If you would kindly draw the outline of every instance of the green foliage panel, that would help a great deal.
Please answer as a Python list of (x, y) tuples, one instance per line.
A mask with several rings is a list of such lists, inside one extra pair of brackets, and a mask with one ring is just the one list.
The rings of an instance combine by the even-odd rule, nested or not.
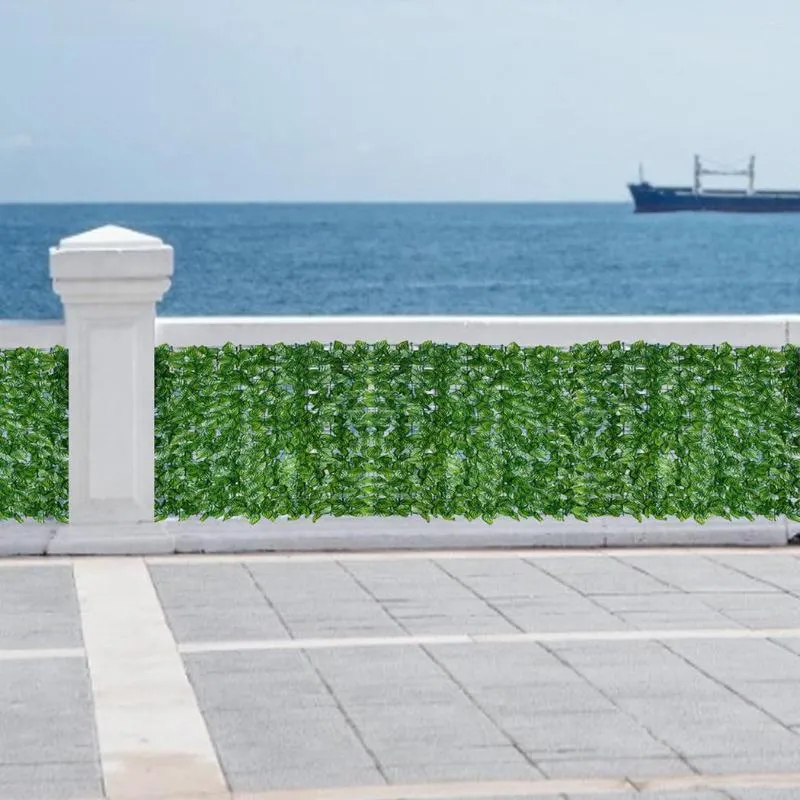
[(19, 521), (29, 517), (39, 521), (51, 518), (61, 522), (67, 522), (68, 504), (68, 354), (65, 348), (57, 347), (47, 351), (25, 348), (0, 350), (0, 519), (15, 519)]
[(243, 517), (251, 519), (332, 515), (421, 515), (427, 518), (561, 518), (571, 513), (582, 519), (604, 515), (688, 519), (799, 516), (800, 402), (798, 348), (657, 345), (583, 344), (571, 348), (467, 345), (362, 343), (325, 346), (315, 342), (299, 345), (156, 348), (156, 516)]

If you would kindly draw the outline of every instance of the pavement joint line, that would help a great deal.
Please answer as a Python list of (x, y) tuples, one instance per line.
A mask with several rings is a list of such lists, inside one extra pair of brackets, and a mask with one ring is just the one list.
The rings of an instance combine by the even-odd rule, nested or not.
[(778, 585), (768, 579), (748, 573), (737, 566), (732, 566), (714, 559), (709, 554), (705, 554), (700, 557), (706, 563), (711, 564), (718, 569), (736, 575), (743, 576), (754, 583), (762, 584), (765, 587), (763, 591), (768, 592), (770, 588), (777, 590), (785, 594), (796, 596), (789, 590), (784, 587)]
[(524, 632), (524, 628), (517, 623), (510, 617), (490, 598), (483, 595), (470, 586), (468, 582), (446, 569), (439, 561), (432, 561), (433, 566), (450, 579), (454, 581), (472, 596), (484, 604), (495, 614), (504, 620), (510, 627), (519, 632)]
[(668, 652), (708, 679), (739, 699), (743, 703), (749, 706), (768, 718), (776, 725), (783, 728), (791, 734), (797, 735), (796, 731), (768, 708), (768, 704), (762, 705), (751, 698), (737, 688), (734, 681), (723, 680), (691, 658), (672, 648), (667, 643), (661, 643), (662, 647)]
[(521, 548), (464, 549), (452, 550), (364, 551), (356, 552), (333, 551), (281, 553), (233, 553), (179, 554), (143, 557), (151, 564), (173, 564), (246, 562), (259, 563), (308, 563), (337, 561), (348, 562), (372, 561), (377, 562), (431, 560), (472, 560), (476, 559), (499, 560), (520, 558), (542, 560), (569, 558), (631, 558), (664, 556), (679, 557), (706, 555), (734, 555), (738, 556), (771, 555), (795, 559), (800, 553), (799, 549), (791, 547), (676, 547), (662, 548), (651, 547), (631, 548)]
[(0, 649), (0, 661), (32, 660), (41, 659), (56, 659), (85, 658), (86, 654), (84, 648), (27, 648), (25, 649)]
[[(746, 556), (765, 555), (796, 559), (800, 554), (800, 549), (793, 547), (718, 546), (706, 547), (675, 546), (671, 547), (610, 548), (492, 548), (488, 549), (368, 551), (350, 552), (341, 551), (242, 553), (216, 553), (178, 554), (143, 557), (147, 563), (176, 565), (200, 563), (205, 564), (240, 562), (265, 563), (306, 563), (341, 561), (357, 562), (362, 561), (471, 560), (475, 559), (498, 560), (521, 558), (539, 560), (582, 558), (619, 558), (682, 557), (704, 555)], [(79, 557), (61, 556), (0, 557), (0, 569), (17, 568), (69, 566), (84, 560), (122, 561), (143, 556), (83, 556)]]
[[(450, 669), (435, 656), (429, 648), (422, 646), (422, 652), (447, 678), (457, 689), (475, 711), (495, 729), (517, 753), (519, 757), (541, 776), (545, 774), (511, 734), (500, 725), (473, 693), (469, 691)], [(365, 581), (343, 563), (338, 563), (339, 568), (344, 572), (402, 629), (406, 632), (406, 636), (413, 636), (405, 621), (384, 605)], [(436, 561), (431, 561), (432, 568), (441, 576), (461, 587), (469, 596), (477, 598), (495, 613), (504, 618), (486, 599), (455, 577)], [(382, 777), (386, 777), (384, 771), (380, 770)], [(514, 626), (518, 632), (519, 627)]]
[(115, 559), (113, 566), (106, 559), (77, 560), (74, 565), (74, 579), (79, 601), (84, 642), (91, 680), (101, 765), (106, 794), (114, 800), (147, 800), (184, 794), (195, 797), (225, 796), (229, 791), (211, 739), (143, 559)]
[(800, 595), (796, 591), (769, 579), (747, 572), (744, 568), (724, 563), (707, 556), (705, 558), (716, 566), (723, 567), (732, 572), (743, 576), (753, 581), (759, 582), (793, 598), (800, 599)]
[(740, 639), (765, 640), (783, 638), (800, 638), (800, 628), (755, 629), (743, 628), (726, 629), (597, 631), (577, 631), (506, 634), (448, 634), (376, 637), (346, 637), (324, 638), (215, 641), (182, 643), (178, 645), (179, 652), (184, 655), (211, 652), (229, 652), (257, 650), (304, 650), (377, 647), (382, 646), (413, 646), (459, 644), (490, 644), (600, 642)]
[[(323, 686), (362, 749), (372, 761), (377, 772), (384, 780), (388, 782), (385, 771), (373, 748), (369, 746), (351, 714), (341, 701), (329, 680), (307, 652), (303, 651), (302, 656), (319, 683)], [(249, 577), (257, 591), (261, 594), (267, 604), (276, 616), (288, 636), (292, 637), (292, 631), (283, 614), (261, 585), (247, 565), (243, 565), (242, 569)], [(345, 569), (339, 565), (343, 571)]]
[(511, 746), (518, 756), (540, 775), (546, 778), (546, 773), (541, 769), (536, 761), (524, 748), (516, 736), (497, 720), (486, 704), (482, 702), (477, 692), (471, 691), (442, 660), (436, 657), (429, 648), (423, 646), (422, 651), (451, 682), (461, 693), (474, 709), (478, 711)]
[(532, 781), (480, 781), (380, 786), (279, 790), (260, 792), (237, 792), (232, 795), (234, 800), (460, 800), (525, 796), (536, 797), (564, 794), (577, 797), (584, 794), (615, 796), (620, 791), (642, 794), (655, 791), (669, 792), (713, 789), (774, 788), (800, 788), (800, 772), (788, 773), (740, 773), (713, 775), (671, 776), (632, 780), (624, 778), (616, 779), (547, 779)]
[(698, 772), (685, 755), (649, 724), (621, 702), (619, 697), (615, 696), (613, 691), (609, 691), (602, 686), (602, 682), (593, 680), (577, 665), (569, 661), (567, 657), (551, 645), (541, 642), (541, 647), (554, 659), (566, 669), (571, 672), (614, 707), (616, 711), (642, 730), (654, 741), (664, 748), (671, 752), (673, 757), (682, 763), (692, 773)]

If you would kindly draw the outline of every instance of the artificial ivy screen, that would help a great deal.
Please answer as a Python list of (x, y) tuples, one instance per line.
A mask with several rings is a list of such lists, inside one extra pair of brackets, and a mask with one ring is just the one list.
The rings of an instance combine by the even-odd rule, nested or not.
[(658, 345), (582, 344), (570, 348), (468, 345), (361, 343), (324, 345), (315, 342), (299, 345), (156, 348), (156, 517), (178, 516), (270, 518), (333, 515), (391, 515), (470, 519), (615, 516), (696, 518), (798, 517), (798, 461), (800, 457), (799, 348)]
[[(332, 515), (409, 515), (471, 518), (622, 515), (689, 518), (799, 515), (800, 445), (800, 350), (789, 346), (777, 351), (762, 347), (583, 344), (568, 349), (425, 344), (392, 346), (322, 344), (173, 349), (165, 345), (156, 349), (156, 517), (197, 515), (223, 518), (242, 514), (250, 519)], [(22, 348), (0, 351), (0, 519), (67, 519), (68, 437), (68, 352), (59, 346), (49, 351)]]
[(47, 351), (25, 348), (0, 350), (0, 519), (17, 519), (31, 518), (41, 521), (50, 518), (62, 522), (67, 522), (68, 503), (68, 352), (63, 346)]

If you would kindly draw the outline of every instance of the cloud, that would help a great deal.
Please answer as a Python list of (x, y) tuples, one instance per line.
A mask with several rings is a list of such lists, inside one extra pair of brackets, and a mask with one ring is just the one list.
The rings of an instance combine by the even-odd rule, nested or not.
[(0, 151), (7, 152), (15, 152), (29, 149), (34, 146), (34, 141), (32, 135), (25, 133), (19, 133), (6, 136), (0, 136)]

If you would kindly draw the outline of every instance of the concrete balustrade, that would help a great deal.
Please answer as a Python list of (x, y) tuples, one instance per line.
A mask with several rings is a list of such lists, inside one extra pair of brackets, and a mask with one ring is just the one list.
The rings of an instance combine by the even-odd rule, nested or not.
[[(499, 521), (490, 527), (484, 523), (400, 518), (350, 518), (249, 523), (226, 521), (155, 523), (154, 518), (154, 346), (208, 346), (343, 341), (433, 342), (567, 346), (593, 340), (685, 344), (783, 347), (787, 343), (800, 344), (800, 315), (706, 316), (445, 317), (441, 316), (283, 317), (156, 317), (156, 305), (170, 288), (173, 266), (173, 248), (154, 237), (112, 225), (63, 239), (50, 253), (50, 276), (64, 307), (64, 322), (0, 321), (0, 349), (27, 347), (46, 349), (59, 345), (69, 348), (69, 524), (51, 528), (44, 546), (49, 553), (109, 552), (144, 553), (173, 552), (180, 531), (188, 532), (177, 549), (238, 549), (341, 547), (343, 539), (365, 546), (553, 545), (718, 543), (783, 544), (793, 532), (787, 521), (711, 521), (706, 525), (607, 518), (588, 522)], [(34, 538), (28, 524), (3, 523), (0, 534), (15, 525)], [(15, 550), (3, 545), (0, 535), (0, 554)]]

